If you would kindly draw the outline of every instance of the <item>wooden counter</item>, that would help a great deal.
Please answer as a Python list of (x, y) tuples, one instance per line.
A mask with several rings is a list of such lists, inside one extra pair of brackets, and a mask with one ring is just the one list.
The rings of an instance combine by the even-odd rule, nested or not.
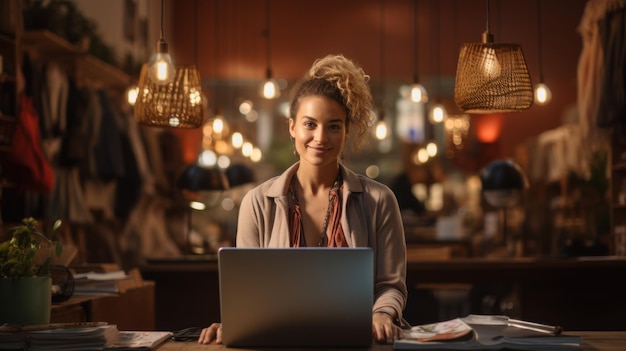
[[(405, 313), (412, 325), (442, 319), (423, 305), (432, 304), (424, 299), (417, 287), (430, 286), (434, 289), (458, 285), (469, 287), (470, 308), (467, 313), (496, 314), (497, 311), (484, 311), (484, 298), (491, 296), (511, 304), (511, 316), (540, 323), (561, 325), (565, 330), (626, 330), (626, 304), (624, 300), (626, 288), (622, 282), (626, 276), (626, 257), (590, 257), (559, 259), (510, 258), (486, 259), (476, 258), (426, 261), (422, 260), (410, 261), (407, 266), (407, 284), (409, 288), (409, 301)], [(207, 325), (220, 319), (219, 294), (219, 284), (216, 259), (212, 256), (205, 259), (196, 257), (187, 260), (183, 259), (153, 263), (140, 267), (143, 277), (155, 282), (156, 328), (160, 330), (178, 330), (186, 327)]]
[(154, 306), (155, 290), (155, 284), (151, 281), (144, 281), (117, 294), (103, 294), (73, 295), (68, 301), (52, 304), (50, 323), (98, 322), (106, 322), (117, 325), (119, 330), (155, 330), (155, 310)]
[[(604, 256), (592, 257), (555, 259), (539, 258), (504, 258), (490, 259), (486, 258), (460, 259), (445, 261), (419, 261), (409, 262), (407, 266), (407, 282), (408, 286), (447, 284), (468, 284), (472, 286), (473, 309), (472, 313), (479, 313), (480, 299), (489, 295), (501, 298), (500, 302), (511, 304), (510, 309), (518, 318), (550, 324), (559, 324), (567, 330), (626, 330), (626, 304), (624, 300), (626, 289), (623, 281), (626, 276), (626, 257)], [(482, 311), (491, 314), (499, 311)]]
[[(582, 336), (583, 340), (582, 351), (623, 351), (626, 344), (626, 332), (573, 332), (570, 334)], [(175, 342), (171, 341), (158, 348), (158, 351), (198, 351), (221, 350), (230, 349), (220, 345), (201, 345), (194, 342)], [(393, 351), (392, 345), (373, 345), (372, 347), (362, 350), (379, 351)], [(236, 349), (240, 351), (254, 351), (254, 349)], [(307, 351), (313, 351), (321, 349), (314, 349), (306, 348)], [(362, 349), (349, 349), (355, 351)], [(344, 349), (333, 349), (336, 350), (346, 350)], [(329, 348), (327, 350), (334, 350)]]

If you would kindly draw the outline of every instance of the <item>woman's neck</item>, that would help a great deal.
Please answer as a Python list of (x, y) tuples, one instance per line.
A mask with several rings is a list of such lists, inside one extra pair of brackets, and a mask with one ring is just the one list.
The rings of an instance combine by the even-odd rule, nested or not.
[(338, 172), (340, 172), (338, 164), (323, 168), (317, 167), (304, 167), (301, 163), (296, 175), (300, 186), (305, 192), (314, 194), (320, 191), (327, 192), (333, 185), (338, 176)]

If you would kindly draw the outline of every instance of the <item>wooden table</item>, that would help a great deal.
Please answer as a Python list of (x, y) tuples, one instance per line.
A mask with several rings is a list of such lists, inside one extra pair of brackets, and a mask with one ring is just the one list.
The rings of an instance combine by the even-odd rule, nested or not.
[[(553, 325), (558, 324), (566, 330), (594, 330), (599, 331), (626, 330), (626, 304), (624, 300), (626, 288), (622, 282), (626, 274), (626, 257), (605, 257), (578, 258), (456, 258), (448, 260), (411, 260), (407, 266), (407, 283), (409, 287), (409, 302), (405, 311), (408, 321), (412, 324), (422, 324), (446, 319), (429, 310), (434, 302), (423, 299), (415, 286), (434, 285), (454, 286), (458, 284), (471, 286), (472, 300), (478, 300), (488, 294), (504, 292), (511, 293), (515, 301), (518, 314), (511, 317)], [(148, 264), (140, 268), (144, 278), (156, 282), (156, 330), (177, 330), (194, 326), (205, 326), (220, 320), (219, 283), (216, 257), (197, 257), (193, 259), (181, 259)], [(477, 302), (468, 313), (499, 314), (498, 311), (483, 311)]]
[[(498, 314), (499, 311), (480, 311), (480, 299), (489, 294), (500, 295), (513, 305), (512, 312), (517, 313), (516, 318), (548, 324), (558, 324), (566, 330), (594, 330), (599, 331), (626, 330), (626, 304), (624, 300), (626, 289), (622, 279), (626, 276), (626, 257), (610, 256), (563, 258), (479, 258), (455, 259), (444, 261), (415, 261), (407, 263), (407, 284), (411, 287), (427, 284), (435, 286), (439, 284), (467, 284), (472, 286), (475, 301), (471, 313)], [(422, 305), (407, 307), (407, 313), (423, 311)], [(422, 321), (412, 321), (412, 324), (423, 324)]]
[[(582, 332), (571, 332), (570, 334), (582, 336), (583, 340), (582, 351), (622, 351), (626, 349), (626, 331), (612, 332), (592, 332), (584, 331)], [(230, 349), (220, 345), (201, 345), (194, 342), (177, 342), (171, 341), (158, 348), (158, 351), (198, 351), (219, 350)], [(377, 351), (393, 351), (392, 345), (373, 345), (371, 348), (362, 350)], [(344, 349), (326, 349), (324, 350), (351, 351), (357, 351), (361, 349)], [(254, 351), (254, 349), (235, 349), (241, 351)], [(312, 351), (319, 350), (307, 348), (302, 350)]]

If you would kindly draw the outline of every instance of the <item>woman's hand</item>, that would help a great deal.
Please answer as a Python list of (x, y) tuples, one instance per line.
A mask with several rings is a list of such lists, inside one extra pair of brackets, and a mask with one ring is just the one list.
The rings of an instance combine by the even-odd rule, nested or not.
[(221, 323), (212, 323), (209, 327), (202, 329), (201, 333), (198, 339), (198, 344), (209, 344), (213, 342), (217, 344), (222, 344), (222, 328)]
[(374, 339), (377, 343), (384, 344), (391, 344), (394, 340), (402, 338), (402, 329), (393, 323), (392, 317), (386, 313), (374, 312), (372, 321), (373, 335)]

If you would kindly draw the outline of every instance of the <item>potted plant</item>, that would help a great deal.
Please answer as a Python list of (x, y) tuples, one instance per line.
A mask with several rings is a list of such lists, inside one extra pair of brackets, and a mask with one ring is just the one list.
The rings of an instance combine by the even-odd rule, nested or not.
[[(50, 268), (53, 256), (60, 256), (62, 252), (62, 244), (53, 240), (55, 234), (61, 226), (61, 220), (55, 221), (48, 237), (38, 230), (39, 224), (34, 218), (30, 217), (22, 220), (21, 224), (9, 229), (10, 239), (0, 243), (0, 312), (0, 324), (5, 323), (21, 325), (49, 323), (52, 291), (52, 279), (50, 273)], [(37, 258), (43, 256), (43, 262)]]

